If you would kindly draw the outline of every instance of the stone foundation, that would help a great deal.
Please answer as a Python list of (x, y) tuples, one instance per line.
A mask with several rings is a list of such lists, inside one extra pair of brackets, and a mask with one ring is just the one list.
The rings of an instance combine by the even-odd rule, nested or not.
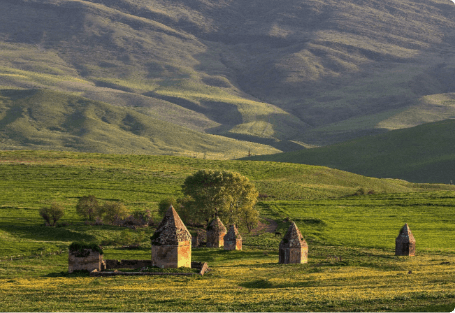
[[(162, 276), (168, 275), (175, 276), (186, 276), (199, 275), (203, 275), (209, 270), (207, 262), (191, 262), (191, 268), (195, 268), (200, 270), (199, 273), (170, 273), (148, 272), (120, 272), (122, 271), (114, 272), (104, 272), (94, 271), (90, 272), (90, 277), (111, 276), (116, 276), (120, 275), (125, 276), (151, 276), (155, 275)], [(146, 260), (121, 260), (124, 261), (129, 261), (130, 265), (134, 268), (138, 268), (142, 265), (152, 261)], [(105, 260), (109, 264), (120, 264), (121, 262), (114, 260)]]

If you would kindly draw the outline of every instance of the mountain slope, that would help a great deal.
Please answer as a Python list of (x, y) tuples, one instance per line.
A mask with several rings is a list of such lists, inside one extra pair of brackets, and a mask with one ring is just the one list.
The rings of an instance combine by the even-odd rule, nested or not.
[(391, 131), (385, 134), (370, 136), (326, 147), (317, 148), (266, 156), (259, 156), (248, 158), (253, 160), (301, 163), (327, 166), (363, 175), (384, 178), (388, 177), (404, 179), (409, 181), (418, 182), (448, 183), (455, 182), (455, 145), (455, 118), (443, 121), (425, 124), (411, 128)]
[[(194, 1), (129, 0), (5, 0), (0, 3), (0, 85), (4, 88), (49, 88), (65, 92), (77, 92), (84, 97), (120, 106), (139, 107), (155, 118), (197, 131), (257, 142), (265, 142), (282, 150), (294, 150), (306, 144), (326, 145), (356, 137), (443, 119), (436, 104), (419, 111), (422, 97), (454, 92), (455, 57), (454, 6), (450, 0), (384, 0), (360, 1), (308, 0)], [(413, 115), (402, 113), (412, 111)]]
[(48, 90), (0, 90), (0, 148), (19, 149), (44, 149), (78, 151), (110, 153), (145, 154), (169, 154), (193, 156), (222, 159), (248, 155), (250, 151), (256, 151), (261, 154), (278, 150), (259, 144), (242, 142), (232, 139), (197, 132), (155, 119), (147, 115), (128, 108), (122, 108), (76, 96)]

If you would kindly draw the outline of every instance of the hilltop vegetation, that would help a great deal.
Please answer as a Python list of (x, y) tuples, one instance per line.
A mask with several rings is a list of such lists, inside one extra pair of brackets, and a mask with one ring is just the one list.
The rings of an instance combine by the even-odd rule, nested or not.
[[(303, 146), (335, 143), (367, 134), (372, 134), (444, 119), (455, 115), (453, 100), (455, 64), (453, 35), (455, 6), (449, 0), (377, 0), (365, 2), (324, 0), (248, 1), (210, 1), (80, 0), (4, 0), (0, 5), (0, 88), (29, 89), (46, 88), (61, 92), (71, 92), (92, 100), (132, 109), (161, 121), (196, 131), (190, 133), (196, 152), (205, 153), (204, 140), (197, 133), (214, 134), (264, 144), (282, 151), (295, 150)], [(174, 142), (162, 149), (174, 154), (180, 143)], [(35, 148), (25, 136), (19, 145)], [(240, 151), (246, 145), (237, 142)], [(68, 149), (61, 144), (55, 149)], [(105, 145), (114, 145), (108, 139)]]
[[(455, 241), (453, 230), (455, 187), (446, 185), (414, 184), (399, 180), (370, 178), (324, 167), (295, 164), (243, 161), (219, 161), (167, 156), (139, 156), (37, 151), (10, 151), (0, 153), (0, 308), (4, 311), (107, 311), (399, 311), (451, 311), (455, 305), (455, 292), (453, 256)], [(75, 205), (80, 197), (90, 194), (96, 195), (100, 202), (121, 201), (132, 210), (152, 209), (155, 225), (161, 219), (156, 210), (160, 199), (180, 195), (184, 178), (200, 169), (233, 170), (246, 176), (255, 184), (261, 195), (257, 206), (263, 223), (273, 220), (283, 235), (289, 225), (288, 218), (296, 222), (309, 245), (309, 264), (277, 265), (279, 237), (262, 230), (251, 235), (242, 230), (243, 251), (228, 251), (207, 248), (193, 249), (192, 260), (208, 262), (212, 271), (201, 277), (136, 277), (94, 278), (82, 273), (68, 274), (68, 247), (72, 241), (103, 243), (104, 259), (150, 259), (150, 239), (155, 227), (132, 230), (111, 225), (97, 226), (86, 224), (76, 213)], [(393, 255), (394, 239), (405, 222), (409, 223), (417, 242), (417, 257), (397, 257)], [(53, 202), (59, 203), (66, 209), (60, 227), (45, 227), (38, 213), (39, 208)], [(128, 250), (120, 248), (131, 238), (140, 242), (140, 249)], [(352, 196), (360, 187), (375, 194)]]
[(453, 165), (455, 161), (455, 147), (451, 144), (455, 139), (455, 119), (426, 124), (406, 129), (391, 131), (385, 134), (370, 136), (330, 146), (264, 156), (256, 156), (247, 159), (254, 160), (299, 163), (327, 166), (363, 175), (384, 178), (398, 178), (416, 182), (443, 183), (447, 184), (455, 182), (455, 177), (453, 171)]

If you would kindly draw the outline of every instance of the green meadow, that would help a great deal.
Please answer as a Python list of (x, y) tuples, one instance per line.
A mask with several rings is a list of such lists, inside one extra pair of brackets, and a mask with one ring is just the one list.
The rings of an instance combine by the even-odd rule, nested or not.
[[(455, 186), (440, 184), (416, 184), (401, 180), (372, 178), (319, 166), (266, 162), (238, 161), (221, 161), (183, 157), (36, 151), (1, 151), (0, 156), (0, 282), (0, 311), (448, 311), (455, 309), (455, 244), (454, 227)], [(232, 170), (247, 176), (258, 188), (261, 197), (257, 205), (263, 225), (274, 223), (283, 236), (291, 220), (296, 222), (309, 245), (309, 263), (289, 265), (278, 264), (278, 247), (281, 237), (262, 229), (250, 234), (242, 229), (243, 251), (233, 251), (205, 248), (193, 249), (192, 260), (208, 262), (211, 269), (205, 276), (179, 277), (105, 277), (93, 278), (84, 273), (67, 274), (67, 248), (71, 242), (81, 240), (103, 244), (105, 259), (150, 259), (150, 239), (155, 227), (132, 230), (111, 225), (97, 226), (86, 225), (76, 213), (75, 206), (81, 196), (93, 194), (101, 201), (122, 201), (131, 210), (152, 209), (155, 225), (162, 219), (157, 212), (159, 201), (165, 197), (181, 195), (181, 186), (186, 176), (204, 168)], [(408, 223), (417, 241), (417, 255), (413, 257), (394, 257), (394, 240), (404, 223)], [(61, 203), (66, 209), (60, 227), (46, 227), (37, 210), (53, 202)], [(122, 242), (126, 237), (140, 240), (140, 249), (122, 249)], [(362, 188), (371, 194), (355, 195)]]

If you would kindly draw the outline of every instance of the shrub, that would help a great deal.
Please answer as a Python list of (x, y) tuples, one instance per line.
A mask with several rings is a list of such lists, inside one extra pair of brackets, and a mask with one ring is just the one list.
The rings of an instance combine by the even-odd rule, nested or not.
[(97, 200), (95, 196), (91, 195), (87, 196), (84, 196), (80, 198), (76, 206), (76, 210), (77, 214), (83, 217), (84, 219), (93, 220), (99, 207), (98, 201)]
[(77, 242), (73, 242), (69, 247), (69, 251), (74, 252), (78, 252), (76, 253), (80, 254), (84, 253), (84, 250), (90, 250), (99, 252), (102, 256), (103, 252), (102, 248), (98, 245), (94, 243)]
[(178, 201), (173, 197), (169, 197), (171, 198), (166, 198), (160, 201), (158, 206), (158, 212), (161, 217), (164, 217), (165, 214), (171, 205), (175, 208), (177, 207)]
[(151, 211), (152, 210), (146, 209), (142, 211), (135, 211), (130, 217), (133, 223), (133, 225), (141, 226), (145, 225), (149, 225), (153, 223), (153, 219)]
[(377, 193), (373, 190), (366, 190), (368, 189), (361, 187), (363, 188), (359, 188), (353, 195), (359, 196), (360, 195), (372, 195)]
[(55, 226), (55, 225), (59, 219), (61, 219), (64, 215), (64, 208), (60, 205), (56, 203), (52, 203), (50, 207), (44, 207), (40, 209), (39, 213), (41, 217), (45, 220), (47, 225), (51, 226)]
[(123, 203), (117, 202), (106, 202), (102, 207), (102, 208), (103, 209), (98, 212), (102, 215), (102, 219), (107, 223), (119, 225), (121, 221), (129, 216), (129, 211), (125, 206)]

